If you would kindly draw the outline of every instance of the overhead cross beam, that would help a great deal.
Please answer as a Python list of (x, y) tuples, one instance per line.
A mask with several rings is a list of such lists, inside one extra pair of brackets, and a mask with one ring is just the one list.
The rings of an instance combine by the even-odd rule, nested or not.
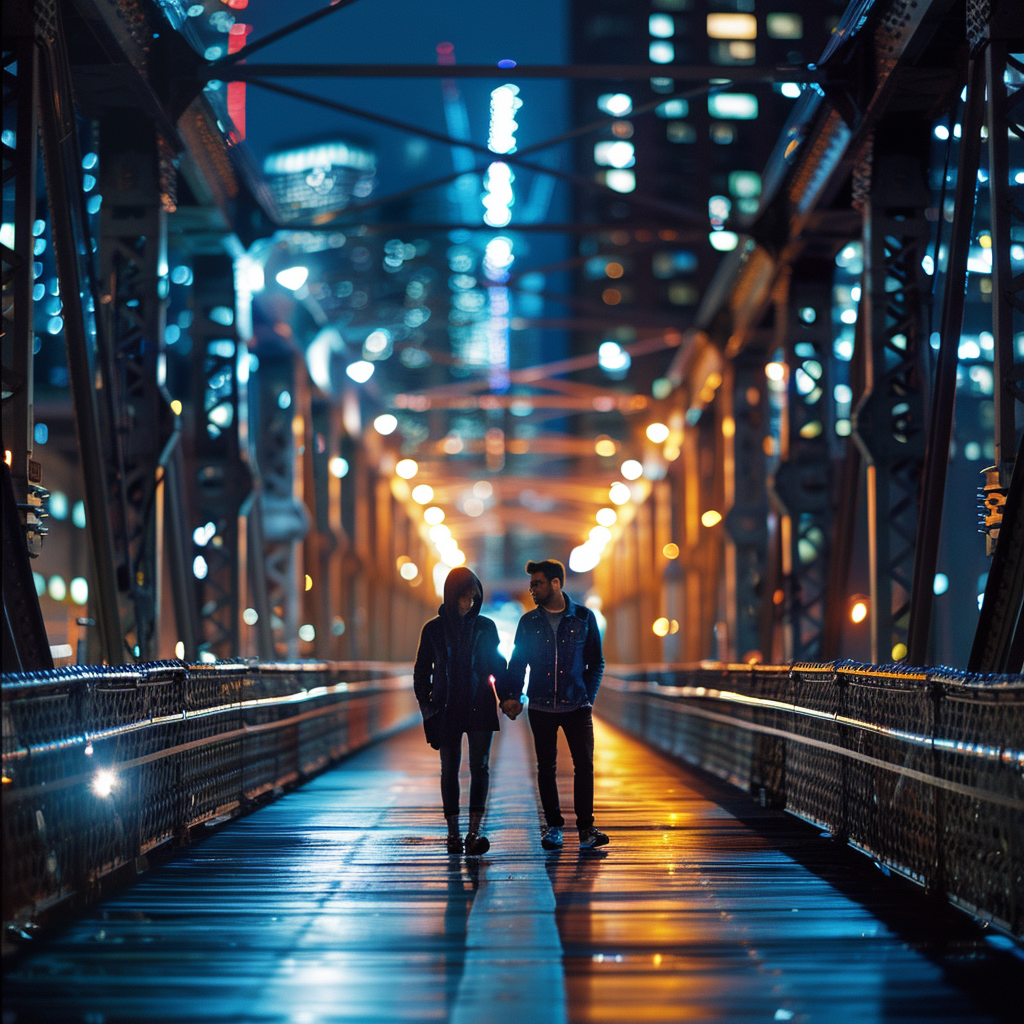
[[(202, 73), (205, 80), (237, 80), (253, 82), (264, 77), (316, 78), (451, 78), (613, 80), (646, 80), (652, 77), (662, 77), (685, 81), (727, 80), (736, 83), (806, 82), (816, 80), (816, 70), (805, 65), (780, 65), (773, 67), (724, 67), (716, 65), (580, 65), (528, 65), (503, 68), (490, 65), (352, 64), (287, 63), (230, 65), (217, 61), (207, 66)], [(242, 58), (253, 51), (251, 46), (240, 52)]]
[[(564, 181), (579, 188), (620, 199), (625, 198), (631, 203), (696, 224), (706, 225), (707, 217), (697, 211), (642, 194), (632, 193), (626, 196), (586, 175), (567, 172), (525, 159), (521, 153), (495, 153), (483, 145), (467, 140), (459, 140), (447, 135), (381, 115), (368, 112), (344, 103), (269, 82), (256, 80), (252, 84), (276, 93), (369, 121), (455, 147), (460, 147), (486, 156), (489, 162), (496, 160)], [(479, 165), (468, 171), (459, 172), (456, 177), (464, 173), (480, 173), (486, 166)]]

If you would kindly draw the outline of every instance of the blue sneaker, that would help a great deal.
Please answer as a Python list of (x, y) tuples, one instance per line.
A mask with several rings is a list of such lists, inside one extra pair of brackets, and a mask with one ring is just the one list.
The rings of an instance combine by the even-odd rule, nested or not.
[(546, 829), (542, 835), (542, 847), (547, 850), (557, 850), (563, 848), (563, 833), (561, 827), (551, 826)]
[(592, 826), (579, 831), (579, 841), (580, 849), (586, 850), (591, 849), (608, 844), (609, 837)]

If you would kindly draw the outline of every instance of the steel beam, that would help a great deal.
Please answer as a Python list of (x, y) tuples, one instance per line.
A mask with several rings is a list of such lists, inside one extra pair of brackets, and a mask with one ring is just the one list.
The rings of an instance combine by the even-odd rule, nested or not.
[(219, 660), (239, 655), (241, 616), (245, 594), (245, 537), (240, 528), (241, 509), (252, 488), (252, 477), (240, 443), (244, 406), (240, 399), (241, 378), (248, 374), (248, 351), (239, 344), (234, 322), (235, 300), (233, 260), (226, 255), (200, 255), (193, 258), (192, 319), (192, 391), (191, 395), (193, 518), (187, 526), (193, 534), (190, 563), (194, 566), (194, 593), (201, 620), (199, 655), (210, 654)]
[(968, 62), (967, 91), (962, 127), (954, 204), (954, 214), (949, 245), (936, 372), (931, 398), (930, 418), (923, 472), (920, 512), (917, 530), (907, 646), (910, 664), (927, 665), (933, 601), (933, 587), (939, 543), (955, 400), (958, 354), (963, 323), (967, 278), (967, 264), (971, 241), (985, 104), (985, 64), (983, 58), (975, 56)]
[(257, 373), (253, 431), (261, 488), (259, 496), (262, 551), (253, 553), (264, 565), (268, 611), (270, 615), (270, 630), (275, 657), (293, 659), (298, 656), (298, 635), (301, 589), (300, 558), (301, 546), (310, 526), (308, 513), (296, 491), (297, 485), (295, 460), (298, 443), (294, 434), (295, 356), (291, 353), (260, 353), (260, 365)]
[(922, 350), (928, 344), (923, 304), (928, 289), (921, 265), (931, 237), (925, 211), (933, 202), (925, 177), (931, 121), (899, 114), (878, 125), (870, 159), (870, 185), (864, 205), (862, 316), (864, 320), (864, 394), (852, 413), (853, 435), (866, 461), (869, 552), (871, 659), (877, 663), (905, 656), (915, 539), (919, 506), (919, 484), (926, 432)]
[(159, 379), (164, 342), (166, 278), (166, 214), (161, 204), (156, 137), (150, 122), (124, 112), (120, 118), (101, 121), (99, 189), (106, 201), (101, 209), (100, 246), (100, 276), (104, 292), (100, 302), (101, 337), (109, 349), (107, 373), (118, 446), (119, 465), (110, 506), (118, 515), (118, 583), (123, 596), (122, 625), (128, 647), (145, 662), (158, 656), (163, 539), (156, 527), (164, 497), (162, 455), (174, 432), (174, 417)]
[[(706, 82), (724, 77), (733, 82), (749, 83), (800, 82), (817, 80), (818, 74), (806, 65), (750, 66), (687, 65), (623, 64), (593, 65), (517, 65), (508, 69), (487, 65), (287, 63), (226, 65), (215, 61), (201, 70), (201, 80), (252, 81), (265, 77), (294, 78), (482, 78), (490, 79), (647, 80), (654, 76), (692, 82)], [(240, 56), (249, 57), (255, 46), (248, 46)]]
[(787, 389), (782, 460), (771, 479), (770, 490), (785, 512), (783, 566), (784, 618), (790, 633), (784, 645), (787, 660), (820, 661), (827, 576), (832, 529), (830, 435), (832, 429), (830, 367), (832, 361), (831, 268), (817, 263), (793, 266), (777, 315), (783, 318), (786, 343)]
[(96, 405), (96, 367), (93, 360), (94, 348), (86, 328), (84, 274), (79, 255), (90, 251), (82, 206), (81, 160), (79, 156), (69, 68), (57, 7), (50, 31), (40, 48), (40, 102), (39, 119), (56, 265), (61, 294), (65, 299), (62, 311), (69, 372), (84, 487), (86, 518), (94, 576), (90, 590), (90, 604), (97, 622), (103, 658), (112, 664), (124, 663), (126, 657), (118, 605), (118, 584), (108, 510), (107, 473)]
[(730, 643), (737, 656), (742, 659), (760, 648), (760, 600), (766, 582), (768, 539), (768, 503), (765, 489), (766, 459), (764, 448), (767, 408), (763, 354), (746, 350), (732, 360), (724, 387), (732, 386), (733, 437), (726, 442), (731, 445), (733, 479), (732, 486), (732, 505), (725, 517), (725, 525), (732, 551), (727, 553), (727, 565), (732, 565), (732, 579), (727, 582), (727, 594), (732, 594), (726, 617), (732, 632)]

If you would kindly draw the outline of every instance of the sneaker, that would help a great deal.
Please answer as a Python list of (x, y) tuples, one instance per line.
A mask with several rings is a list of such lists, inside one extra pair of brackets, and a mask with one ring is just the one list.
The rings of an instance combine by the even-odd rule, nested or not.
[(469, 856), (479, 856), (485, 854), (489, 849), (490, 844), (488, 838), (475, 832), (469, 832), (465, 839), (465, 853)]
[(551, 826), (546, 829), (542, 835), (542, 847), (547, 850), (557, 850), (563, 848), (563, 833), (561, 827)]
[(591, 849), (608, 844), (609, 837), (592, 826), (579, 831), (579, 844), (581, 849)]
[(450, 833), (447, 837), (447, 850), (448, 854), (457, 855), (463, 853), (464, 849), (463, 841), (460, 835), (456, 833)]

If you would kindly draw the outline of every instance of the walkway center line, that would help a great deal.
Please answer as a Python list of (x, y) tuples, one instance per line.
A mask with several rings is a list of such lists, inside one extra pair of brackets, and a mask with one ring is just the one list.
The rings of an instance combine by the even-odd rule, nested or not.
[(540, 844), (534, 764), (527, 737), (527, 723), (504, 723), (493, 768), (488, 820), (491, 851), (483, 860), (479, 887), (468, 918), (465, 966), (450, 1019), (453, 1024), (480, 1024), (514, 1020), (539, 1024), (566, 1024), (566, 1005), (563, 952), (555, 918), (556, 903)]

